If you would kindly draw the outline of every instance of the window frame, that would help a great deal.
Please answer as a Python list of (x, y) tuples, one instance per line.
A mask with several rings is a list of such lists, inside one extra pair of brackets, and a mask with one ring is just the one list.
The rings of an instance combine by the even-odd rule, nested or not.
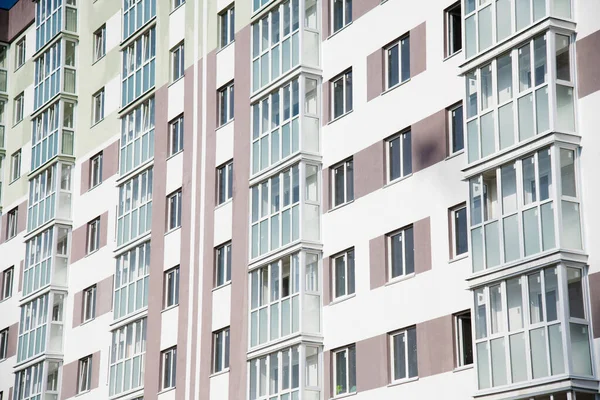
[(88, 255), (96, 251), (100, 248), (100, 217), (98, 217), (87, 223), (86, 248)]
[(218, 127), (223, 126), (234, 120), (234, 111), (235, 107), (234, 100), (235, 93), (234, 86), (234, 82), (232, 81), (223, 86), (217, 91), (218, 117)]
[(235, 6), (233, 2), (231, 5), (230, 5), (219, 13), (219, 48), (222, 49), (226, 47), (235, 41)]
[[(104, 118), (105, 94), (105, 88), (103, 87), (92, 95), (92, 126), (97, 124), (103, 120)], [(97, 106), (99, 102), (99, 107)]]
[(9, 328), (4, 328), (6, 329), (0, 330), (0, 360), (3, 360), (7, 358), (8, 348), (8, 347)]
[(214, 374), (229, 371), (230, 345), (230, 327), (226, 327), (217, 331), (213, 332), (212, 347), (212, 365), (211, 372)]
[[(454, 331), (455, 360), (456, 358), (455, 368), (465, 368), (474, 365), (473, 339), (472, 328), (473, 328), (471, 311), (470, 309), (453, 315)], [(468, 329), (468, 333), (470, 340), (465, 340), (464, 336), (465, 328), (462, 324), (461, 321), (467, 317), (468, 316), (470, 328)], [(468, 359), (468, 350), (464, 346), (466, 342), (470, 347), (470, 351), (471, 363), (465, 362), (465, 359)]]
[(106, 52), (106, 24), (104, 24), (93, 33), (93, 64), (99, 60), (105, 56)]
[(173, 156), (183, 151), (184, 141), (184, 114), (181, 114), (169, 122), (169, 157)]
[[(342, 2), (342, 25), (336, 29), (336, 23), (335, 25), (336, 15), (336, 9), (335, 4), (337, 0), (332, 0), (330, 5), (331, 9), (331, 31), (330, 36), (340, 31), (353, 22), (353, 14), (352, 16), (353, 9), (352, 0), (338, 0)], [(350, 14), (348, 20), (348, 4), (350, 4)]]
[[(414, 225), (411, 224), (387, 234), (386, 236), (388, 268), (387, 267), (388, 281), (393, 281), (405, 279), (416, 275), (415, 248), (415, 244)], [(394, 239), (400, 235), (401, 236), (402, 256), (402, 269), (401, 273), (395, 276), (393, 275), (394, 271), (393, 243)], [(412, 243), (413, 247), (412, 252), (412, 271), (407, 272), (407, 256), (408, 252), (406, 247), (407, 245), (407, 233), (409, 230), (412, 237)]]
[[(356, 345), (352, 344), (332, 351), (332, 366), (333, 374), (332, 372), (333, 384), (333, 397), (344, 397), (357, 392), (356, 358)], [(338, 380), (338, 369), (337, 354), (341, 353), (346, 353), (345, 360), (345, 384), (346, 390), (343, 392), (338, 390)], [(351, 365), (350, 359), (353, 352), (354, 356), (354, 384), (352, 387), (350, 379), (352, 374), (350, 373)]]
[[(410, 34), (406, 33), (388, 45), (384, 49), (384, 64), (385, 86), (385, 90), (389, 90), (401, 85), (411, 79), (410, 62)], [(390, 79), (391, 69), (390, 62), (391, 64), (391, 50), (397, 46), (397, 72), (398, 82), (392, 83)], [(405, 63), (405, 56), (408, 55), (407, 71), (402, 67)], [(408, 50), (407, 54), (402, 54), (405, 42)]]
[[(331, 173), (331, 196), (333, 203), (333, 209), (337, 208), (354, 201), (354, 170), (353, 157), (351, 157), (330, 167)], [(336, 187), (336, 176), (340, 168), (342, 168), (344, 173), (343, 180), (343, 198), (341, 202), (337, 204), (337, 197), (338, 191)], [(351, 166), (352, 175), (348, 174), (349, 166)], [(348, 193), (350, 189), (352, 193)]]
[[(116, 257), (115, 275), (113, 287), (113, 297), (114, 301), (113, 310), (113, 319), (116, 321), (124, 319), (129, 316), (147, 308), (148, 302), (148, 290), (144, 291), (144, 286), (148, 287), (151, 250), (150, 241), (145, 242), (132, 248)], [(133, 305), (129, 305), (129, 297), (133, 297)], [(124, 305), (120, 304), (124, 295), (126, 300)], [(139, 301), (140, 305), (136, 306), (138, 295), (141, 300)], [(135, 268), (133, 268), (131, 260), (135, 260)], [(132, 290), (136, 293), (132, 296), (130, 293)], [(128, 311), (129, 306), (134, 309), (132, 311)], [(123, 273), (128, 270), (130, 273)], [(131, 277), (132, 273), (135, 276)]]
[(164, 295), (163, 308), (164, 310), (169, 309), (175, 307), (179, 305), (179, 297), (180, 275), (180, 267), (179, 265), (164, 272), (164, 290), (163, 297)]
[[(450, 229), (450, 236), (451, 240), (450, 245), (450, 255), (452, 260), (460, 259), (468, 256), (469, 252), (469, 230), (470, 232), (468, 221), (468, 210), (466, 202), (464, 202), (449, 209)], [(464, 243), (466, 244), (466, 248), (464, 252), (458, 254), (457, 248), (458, 244), (457, 229), (457, 213), (462, 210), (464, 210), (465, 226), (465, 233)]]
[[(390, 184), (406, 178), (413, 174), (413, 168), (412, 163), (413, 159), (412, 154), (412, 132), (410, 128), (399, 132), (385, 140), (386, 144), (386, 175), (387, 183)], [(400, 145), (400, 149), (398, 154), (399, 160), (400, 173), (398, 177), (392, 177), (392, 169), (393, 165), (392, 161), (393, 143), (397, 138)], [(406, 156), (405, 147), (407, 143), (409, 145), (410, 163), (411, 164), (405, 165), (407, 161), (405, 160)], [(409, 169), (409, 171), (405, 170)]]
[[(120, 247), (135, 240), (150, 231), (153, 188), (153, 169), (152, 167), (137, 174), (119, 186), (119, 205), (117, 209), (117, 247)], [(138, 226), (129, 226), (133, 213), (138, 213)], [(141, 188), (135, 194), (133, 188), (136, 184)], [(138, 195), (134, 199), (134, 194)]]
[(233, 193), (233, 159), (220, 166), (217, 169), (217, 205), (221, 205), (227, 202), (232, 199)]
[[(337, 76), (330, 80), (331, 104), (331, 123), (349, 113), (353, 110), (353, 79), (352, 77), (353, 71), (351, 67)], [(335, 89), (336, 83), (342, 81), (342, 112), (338, 115), (336, 115), (336, 102)], [(350, 93), (348, 94), (348, 89)]]
[[(167, 196), (167, 233), (171, 231), (175, 230), (181, 227), (182, 201), (182, 190), (181, 188)], [(175, 215), (172, 214), (175, 213)]]
[[(448, 146), (449, 144), (448, 153), (451, 156), (456, 155), (465, 152), (465, 135), (464, 124), (465, 120), (464, 109), (462, 101), (447, 109), (448, 115)], [(461, 132), (462, 130), (462, 147), (455, 150), (455, 143), (454, 114), (460, 109), (461, 111), (461, 117), (460, 124), (455, 125), (460, 127)]]
[[(463, 16), (462, 15), (462, 5), (460, 0), (450, 6), (444, 10), (445, 38), (444, 49), (445, 53), (444, 54), (445, 58), (448, 58), (462, 51), (463, 44), (462, 43), (463, 36), (462, 27)], [(453, 21), (451, 16), (455, 14), (458, 8), (458, 28), (460, 40), (460, 48), (456, 49), (454, 48), (453, 41), (454, 33), (455, 33)]]
[(176, 375), (177, 353), (177, 345), (170, 348), (162, 351), (161, 352), (161, 379), (160, 386), (162, 390), (173, 389), (176, 387)]
[(93, 285), (83, 290), (82, 295), (82, 322), (84, 323), (95, 319), (96, 315), (96, 303), (97, 285)]
[(22, 92), (16, 96), (15, 97), (13, 103), (14, 114), (13, 119), (13, 126), (19, 124), (24, 118), (24, 92)]
[[(354, 246), (336, 254), (331, 257), (331, 266), (332, 286), (333, 300), (335, 301), (354, 296), (356, 292), (356, 276), (355, 253)], [(344, 278), (343, 284), (344, 288), (344, 292), (338, 295), (337, 286), (337, 260), (343, 258)], [(352, 274), (349, 274), (349, 268), (352, 268)], [(352, 261), (351, 266), (349, 261), (350, 259)]]
[(8, 240), (13, 238), (17, 236), (18, 232), (18, 207), (15, 207), (7, 213), (7, 221), (6, 240)]
[(77, 389), (77, 395), (91, 390), (91, 382), (93, 367), (93, 355), (90, 355), (79, 359), (78, 364)]
[[(231, 240), (215, 248), (215, 268), (214, 289), (219, 288), (226, 285), (231, 282), (231, 274), (232, 254), (231, 250), (232, 246)], [(224, 261), (221, 264), (221, 258)]]
[(185, 0), (173, 0), (171, 10), (173, 11), (177, 9), (183, 5), (184, 3), (185, 5)]
[(0, 301), (6, 300), (12, 296), (14, 281), (14, 265), (2, 271), (2, 291)]
[[(122, 387), (117, 392), (117, 372), (121, 371), (120, 381), (124, 382), (125, 374), (122, 368), (118, 368), (128, 362), (134, 364), (138, 361), (140, 366), (145, 362), (146, 354), (147, 317), (143, 317), (116, 329), (111, 332), (111, 349), (109, 359), (109, 398), (117, 396), (122, 393), (127, 392)], [(119, 336), (125, 337), (128, 335), (133, 338), (133, 343), (132, 350), (129, 355), (124, 352), (119, 353), (117, 350), (119, 342), (118, 340)], [(132, 391), (136, 389), (144, 386), (144, 375), (140, 367), (140, 373), (136, 378), (132, 372), (130, 378), (131, 380), (129, 386)], [(115, 374), (110, 373), (114, 367)], [(111, 376), (115, 380), (110, 380)], [(137, 386), (133, 385), (137, 382)]]
[[(416, 326), (413, 326), (392, 332), (388, 334), (389, 345), (390, 375), (390, 380), (392, 384), (410, 381), (418, 379), (418, 344), (417, 339)], [(405, 377), (396, 379), (395, 376), (396, 373), (395, 368), (395, 346), (394, 339), (400, 335), (404, 336), (403, 340), (404, 352), (404, 365)], [(411, 372), (410, 367), (410, 353), (409, 332), (414, 332), (416, 363), (415, 368), (416, 375), (410, 376)]]
[(17, 70), (25, 64), (26, 60), (26, 37), (24, 37), (18, 41), (15, 45), (15, 71)]
[(19, 149), (11, 155), (11, 161), (10, 180), (9, 184), (14, 182), (20, 178), (21, 176), (21, 149)]
[(94, 188), (102, 183), (103, 156), (103, 152), (101, 152), (91, 158), (89, 163), (90, 167), (89, 175), (90, 181), (90, 189)]
[(173, 83), (177, 81), (183, 77), (185, 72), (185, 53), (184, 42), (182, 41), (170, 50), (171, 72), (171, 82)]

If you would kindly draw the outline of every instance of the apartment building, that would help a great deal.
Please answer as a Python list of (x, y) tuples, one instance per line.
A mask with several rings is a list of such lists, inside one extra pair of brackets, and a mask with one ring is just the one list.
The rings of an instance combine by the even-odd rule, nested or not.
[(72, 398), (122, 400), (283, 400), (372, 399), (591, 400), (600, 397), (600, 269), (593, 245), (600, 237), (595, 225), (600, 142), (595, 132), (600, 123), (600, 3), (593, 0), (433, 0), (415, 6), (399, 0), (16, 0), (0, 12), (0, 400), (66, 400)]

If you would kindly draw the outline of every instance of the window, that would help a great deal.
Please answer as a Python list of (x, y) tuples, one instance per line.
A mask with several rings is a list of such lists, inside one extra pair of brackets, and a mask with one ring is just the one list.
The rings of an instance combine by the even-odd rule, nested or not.
[(220, 167), (217, 169), (218, 191), (218, 204), (222, 204), (228, 200), (232, 198), (233, 180), (233, 162), (231, 161), (225, 165)]
[(87, 224), (87, 255), (99, 249), (100, 245), (100, 218), (96, 218), (96, 219), (92, 221)]
[(345, 161), (332, 168), (333, 178), (333, 191), (334, 207), (354, 200), (354, 184), (353, 161), (352, 159)]
[(221, 246), (216, 249), (216, 260), (215, 287), (221, 286), (231, 281), (231, 242)]
[(181, 78), (184, 74), (184, 67), (185, 63), (184, 56), (184, 43), (182, 43), (171, 50), (172, 74), (172, 82), (173, 82)]
[(222, 12), (219, 16), (220, 24), (220, 47), (222, 48), (226, 46), (230, 43), (234, 41), (235, 37), (235, 11), (234, 6)]
[(174, 388), (176, 381), (176, 371), (177, 355), (177, 351), (176, 347), (171, 348), (162, 352), (162, 389)]
[(18, 208), (14, 208), (8, 212), (7, 220), (7, 231), (6, 238), (9, 239), (13, 238), (17, 235), (18, 225)]
[(164, 283), (165, 287), (164, 300), (164, 307), (165, 309), (173, 306), (178, 305), (179, 299), (179, 273), (180, 273), (178, 266), (165, 272), (165, 276)]
[(12, 296), (12, 292), (14, 277), (14, 267), (11, 267), (3, 272), (2, 277), (2, 291), (0, 300), (4, 300)]
[(0, 360), (6, 359), (7, 358), (8, 346), (8, 338), (9, 332), (8, 328), (1, 331), (0, 332)]
[(352, 70), (346, 72), (339, 77), (332, 81), (333, 91), (333, 119), (337, 118), (351, 111), (353, 106), (352, 91)]
[(26, 56), (26, 39), (25, 37), (16, 43), (15, 50), (15, 69), (17, 69), (21, 67), (25, 62)]
[(154, 155), (155, 110), (155, 103), (154, 98), (150, 98), (149, 100), (145, 101), (130, 112), (121, 119), (120, 162), (120, 174), (124, 175), (135, 168), (151, 159)]
[(105, 91), (103, 87), (102, 89), (93, 95), (92, 104), (93, 102), (92, 124), (96, 124), (104, 118), (104, 105)]
[(333, 257), (334, 296), (334, 298), (337, 298), (353, 294), (355, 291), (355, 268), (354, 261), (355, 257), (354, 250), (353, 248)]
[(450, 210), (451, 226), (452, 250), (451, 255), (453, 259), (468, 252), (468, 239), (467, 216), (467, 210), (465, 205), (461, 205)]
[(213, 333), (213, 373), (220, 372), (229, 368), (229, 357), (230, 331), (228, 327), (223, 330)]
[(79, 359), (78, 370), (78, 388), (77, 393), (80, 393), (91, 390), (92, 361), (92, 355)]
[[(144, 384), (144, 372), (147, 328), (147, 318), (139, 319), (112, 332), (112, 337), (109, 363), (110, 367), (109, 376), (109, 396), (114, 396), (124, 392), (142, 387)], [(127, 351), (124, 351), (125, 344), (125, 338), (127, 338)], [(116, 298), (114, 303), (117, 304)]]
[(96, 285), (95, 285), (88, 288), (83, 291), (83, 322), (85, 322), (95, 318), (96, 298), (96, 293), (97, 289)]
[(149, 169), (139, 174), (123, 184), (119, 188), (119, 204), (117, 218), (117, 245), (120, 246), (143, 235), (150, 230), (151, 226), (152, 204), (152, 182), (153, 170)]
[[(124, 107), (155, 86), (155, 67), (156, 45), (156, 32), (155, 28), (151, 28), (139, 37), (122, 51), (122, 71), (121, 75), (122, 81), (122, 95), (121, 106)], [(132, 4), (136, 0), (131, 0)], [(149, 1), (147, 0), (137, 0), (140, 1)]]
[(345, 26), (352, 22), (352, 0), (333, 0), (333, 32), (336, 32)]
[(68, 254), (68, 229), (63, 226), (57, 226), (56, 228), (50, 227), (34, 236), (26, 242), (26, 256), (24, 266), (22, 291), (24, 297), (32, 293), (53, 283), (56, 285), (66, 285), (66, 265)]
[(334, 373), (333, 372), (335, 396), (356, 392), (356, 350), (354, 345), (333, 352), (333, 367)]
[(116, 270), (114, 281), (114, 319), (117, 320), (122, 318), (146, 307), (148, 302), (148, 283), (150, 259), (150, 242), (147, 242), (117, 257)]
[(390, 280), (401, 276), (406, 276), (414, 273), (415, 260), (414, 251), (414, 244), (413, 227), (410, 226), (398, 232), (388, 235), (389, 244), (390, 270)]
[(185, 0), (173, 0), (172, 10), (173, 8), (173, 10), (177, 8), (185, 3)]
[(463, 108), (461, 104), (448, 110), (449, 116), (449, 132), (450, 154), (453, 154), (463, 150), (464, 146), (463, 121)]
[(21, 150), (19, 150), (11, 155), (11, 164), (10, 179), (11, 183), (18, 179), (20, 179), (19, 178), (21, 174)]
[(50, 292), (40, 296), (29, 302), (21, 306), (18, 338), (17, 345), (17, 362), (19, 363), (32, 358), (45, 352), (47, 347), (54, 349), (55, 344), (48, 339), (51, 335), (53, 339), (56, 332), (61, 332), (63, 327), (64, 295)]
[(411, 131), (409, 130), (394, 136), (387, 140), (388, 182), (391, 182), (402, 177), (409, 176), (412, 172), (412, 140)]
[(233, 82), (218, 90), (219, 118), (219, 124), (220, 126), (234, 119), (234, 87)]
[(391, 349), (390, 359), (392, 364), (391, 367), (392, 372), (391, 377), (392, 382), (400, 381), (409, 378), (418, 377), (417, 354), (417, 345), (416, 328), (412, 327), (402, 331), (390, 334), (390, 351)]
[(181, 189), (175, 193), (169, 196), (167, 200), (168, 208), (168, 230), (172, 230), (180, 227), (181, 225), (182, 192)]
[(473, 364), (472, 332), (471, 317), (470, 311), (464, 312), (454, 316), (455, 328), (455, 337), (456, 343), (455, 343), (457, 367), (460, 367)]
[(106, 47), (106, 26), (104, 25), (93, 33), (93, 45), (94, 50), (93, 61), (97, 61), (105, 55)]
[(15, 125), (21, 121), (24, 117), (24, 94), (23, 92), (14, 98), (14, 119), (13, 124)]
[(103, 157), (103, 153), (101, 153), (91, 158), (90, 163), (90, 188), (98, 186), (102, 181), (102, 171)]
[(183, 115), (179, 116), (170, 122), (169, 137), (169, 157), (183, 150), (184, 130), (184, 119)]
[(123, 2), (123, 41), (124, 41), (142, 27), (151, 19), (156, 16), (156, 0), (130, 0)]
[[(249, 365), (249, 400), (279, 399), (300, 399), (300, 346), (291, 347), (250, 360)], [(311, 354), (312, 348), (307, 348), (307, 354)]]
[(388, 89), (408, 80), (410, 77), (410, 39), (408, 35), (391, 44), (391, 45), (386, 48), (386, 80)]
[[(7, 72), (8, 46), (6, 45), (0, 45), (0, 92), (7, 92), (7, 82), (8, 70)], [(2, 122), (2, 118), (0, 118), (0, 122)]]
[[(462, 18), (460, 1), (445, 10), (445, 25), (446, 31), (445, 56), (448, 57), (456, 53), (462, 49)], [(501, 4), (497, 7), (501, 9)]]

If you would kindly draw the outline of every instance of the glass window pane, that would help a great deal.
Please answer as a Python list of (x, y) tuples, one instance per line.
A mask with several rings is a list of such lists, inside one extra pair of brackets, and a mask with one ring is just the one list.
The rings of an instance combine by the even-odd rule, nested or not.
[(531, 13), (530, 0), (516, 0), (516, 21), (517, 31), (522, 29), (531, 23)]
[(336, 395), (347, 392), (347, 380), (346, 382), (347, 374), (347, 362), (346, 351), (341, 351), (335, 354), (335, 366), (336, 364), (335, 373), (335, 382), (336, 386), (335, 391)]
[(530, 331), (530, 347), (533, 378), (535, 379), (548, 376), (548, 364), (546, 346), (546, 339), (545, 328), (544, 327), (536, 329)]
[(592, 370), (590, 354), (589, 337), (588, 326), (574, 323), (570, 323), (570, 348), (572, 357), (573, 369), (573, 373), (577, 375), (592, 375)]
[(479, 11), (478, 16), (478, 23), (479, 45), (479, 51), (482, 51), (488, 48), (492, 45), (492, 29), (493, 25), (492, 20), (492, 10), (491, 5)]
[(509, 336), (510, 348), (510, 359), (512, 383), (515, 383), (527, 380), (527, 366), (526, 355), (525, 334), (522, 333)]
[(478, 383), (479, 389), (485, 389), (491, 386), (490, 378), (488, 342), (486, 341), (476, 345), (477, 357), (477, 367)]
[(530, 323), (533, 324), (538, 323), (544, 321), (544, 317), (542, 300), (541, 277), (539, 272), (528, 276), (528, 283), (530, 310), (529, 308), (530, 316)]
[(485, 110), (493, 105), (493, 100), (492, 77), (492, 71), (491, 64), (488, 65), (483, 67), (482, 66), (481, 70), (481, 110)]
[(393, 336), (393, 340), (394, 358), (393, 362), (394, 364), (394, 380), (406, 378), (406, 361), (405, 342), (406, 338), (404, 333), (403, 333)]
[(546, 309), (546, 321), (550, 322), (554, 321), (558, 319), (559, 301), (557, 267), (549, 268), (544, 270), (545, 293)]
[(477, 53), (476, 42), (476, 27), (475, 14), (465, 20), (465, 33), (466, 55), (467, 60), (473, 56)]
[(563, 196), (576, 197), (577, 193), (576, 192), (575, 173), (574, 162), (574, 150), (562, 149), (561, 147), (560, 152), (560, 162), (561, 184), (561, 191)]
[(523, 312), (522, 289), (521, 278), (514, 278), (506, 281), (508, 309), (508, 322), (510, 331), (518, 330), (523, 328)]
[[(520, 85), (519, 86), (519, 91), (522, 91), (531, 88), (531, 64), (530, 45), (528, 44), (518, 49), (519, 78)], [(524, 0), (528, 3), (530, 0)]]
[(493, 334), (504, 331), (503, 299), (501, 285), (496, 285), (489, 288), (490, 295), (491, 311), (491, 333)]
[(498, 43), (510, 35), (512, 31), (511, 10), (511, 0), (498, 0), (496, 3), (496, 16), (497, 38)]
[(549, 120), (549, 110), (548, 89), (548, 85), (536, 90), (536, 114), (537, 128), (536, 132), (539, 134), (550, 129)]
[(523, 186), (523, 190), (524, 204), (526, 205), (537, 201), (536, 189), (535, 168), (535, 160), (533, 156), (527, 158), (522, 160)]
[(525, 256), (533, 255), (540, 252), (539, 230), (538, 221), (538, 211), (537, 207), (536, 207), (523, 212), (523, 231), (525, 252)]
[(507, 384), (506, 367), (506, 360), (505, 345), (504, 338), (499, 338), (491, 341), (492, 374), (492, 386), (499, 386)]
[(548, 327), (549, 340), (551, 375), (561, 374), (565, 372), (565, 367), (563, 351), (562, 338), (562, 328), (561, 324), (556, 324)]
[(477, 272), (483, 270), (484, 267), (483, 262), (483, 246), (482, 227), (478, 227), (477, 229), (472, 229), (471, 233), (472, 255), (473, 272)]
[(533, 95), (529, 94), (518, 99), (518, 120), (519, 136), (519, 140), (522, 141), (531, 137), (534, 135), (533, 107)]
[(557, 130), (562, 131), (571, 132), (575, 131), (574, 99), (573, 88), (562, 85), (556, 85), (557, 107)]
[(467, 117), (468, 119), (476, 115), (477, 115), (477, 99), (478, 95), (477, 90), (477, 75), (474, 71), (466, 75), (467, 109)]
[(512, 57), (510, 53), (497, 59), (497, 80), (498, 102), (502, 103), (512, 98)]
[(402, 83), (410, 78), (410, 37), (405, 37), (407, 38), (402, 39), (400, 44), (401, 48), (401, 77)]
[(515, 260), (520, 257), (520, 250), (521, 246), (518, 223), (519, 225), (518, 217), (518, 213), (503, 219), (503, 227), (504, 249), (504, 262), (507, 263)]
[(487, 337), (486, 307), (486, 302), (484, 289), (480, 288), (475, 291), (475, 321), (476, 339)]
[(481, 147), (482, 157), (485, 157), (494, 153), (495, 151), (495, 131), (494, 112), (490, 112), (481, 117)]
[(539, 185), (539, 193), (540, 201), (543, 201), (549, 198), (552, 191), (551, 155), (550, 149), (546, 149), (538, 152)]
[(387, 50), (387, 55), (388, 61), (387, 59), (388, 77), (388, 88), (393, 86), (399, 83), (399, 48), (398, 43)]
[(544, 35), (534, 39), (534, 56), (535, 70), (534, 68), (535, 76), (535, 86), (541, 85), (546, 82), (547, 68), (546, 43), (546, 36)]
[(568, 267), (567, 272), (568, 297), (569, 301), (569, 316), (572, 318), (576, 318), (585, 319), (584, 296), (582, 282), (582, 272), (580, 269)]
[(555, 236), (554, 213), (554, 203), (552, 202), (541, 205), (541, 213), (542, 235), (542, 239), (543, 251), (551, 249), (555, 247)]
[(388, 147), (389, 169), (389, 180), (391, 181), (400, 177), (401, 176), (400, 153), (400, 137), (396, 137), (388, 142)]
[(479, 157), (479, 140), (478, 125), (478, 121), (479, 120), (475, 119), (467, 123), (467, 130), (468, 152), (468, 162), (476, 161)]
[(496, 221), (495, 222), (485, 225), (485, 238), (486, 260), (486, 267), (489, 268), (496, 266), (500, 264), (499, 223), (500, 222)]
[(561, 238), (563, 247), (573, 249), (582, 249), (581, 224), (580, 219), (579, 204), (573, 202), (563, 201), (561, 202), (562, 214), (562, 233)]
[(570, 81), (570, 65), (569, 42), (569, 37), (564, 35), (556, 34), (556, 67), (557, 79), (568, 81)]
[(409, 377), (416, 377), (418, 374), (417, 349), (417, 345), (416, 328), (411, 328), (407, 330), (407, 336), (408, 344), (407, 342), (408, 362), (408, 369), (409, 369), (408, 373)]

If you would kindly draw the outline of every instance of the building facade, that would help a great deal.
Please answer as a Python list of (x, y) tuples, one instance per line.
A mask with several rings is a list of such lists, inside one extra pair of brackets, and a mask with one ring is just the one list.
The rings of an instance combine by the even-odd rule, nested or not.
[(355, 396), (356, 400), (405, 398), (591, 400), (600, 397), (600, 270), (593, 244), (600, 238), (594, 223), (600, 141), (594, 131), (600, 123), (600, 4), (595, 0), (439, 0), (411, 6), (400, 0), (20, 0), (0, 13), (0, 400), (64, 400), (72, 398), (122, 400), (319, 400)]

